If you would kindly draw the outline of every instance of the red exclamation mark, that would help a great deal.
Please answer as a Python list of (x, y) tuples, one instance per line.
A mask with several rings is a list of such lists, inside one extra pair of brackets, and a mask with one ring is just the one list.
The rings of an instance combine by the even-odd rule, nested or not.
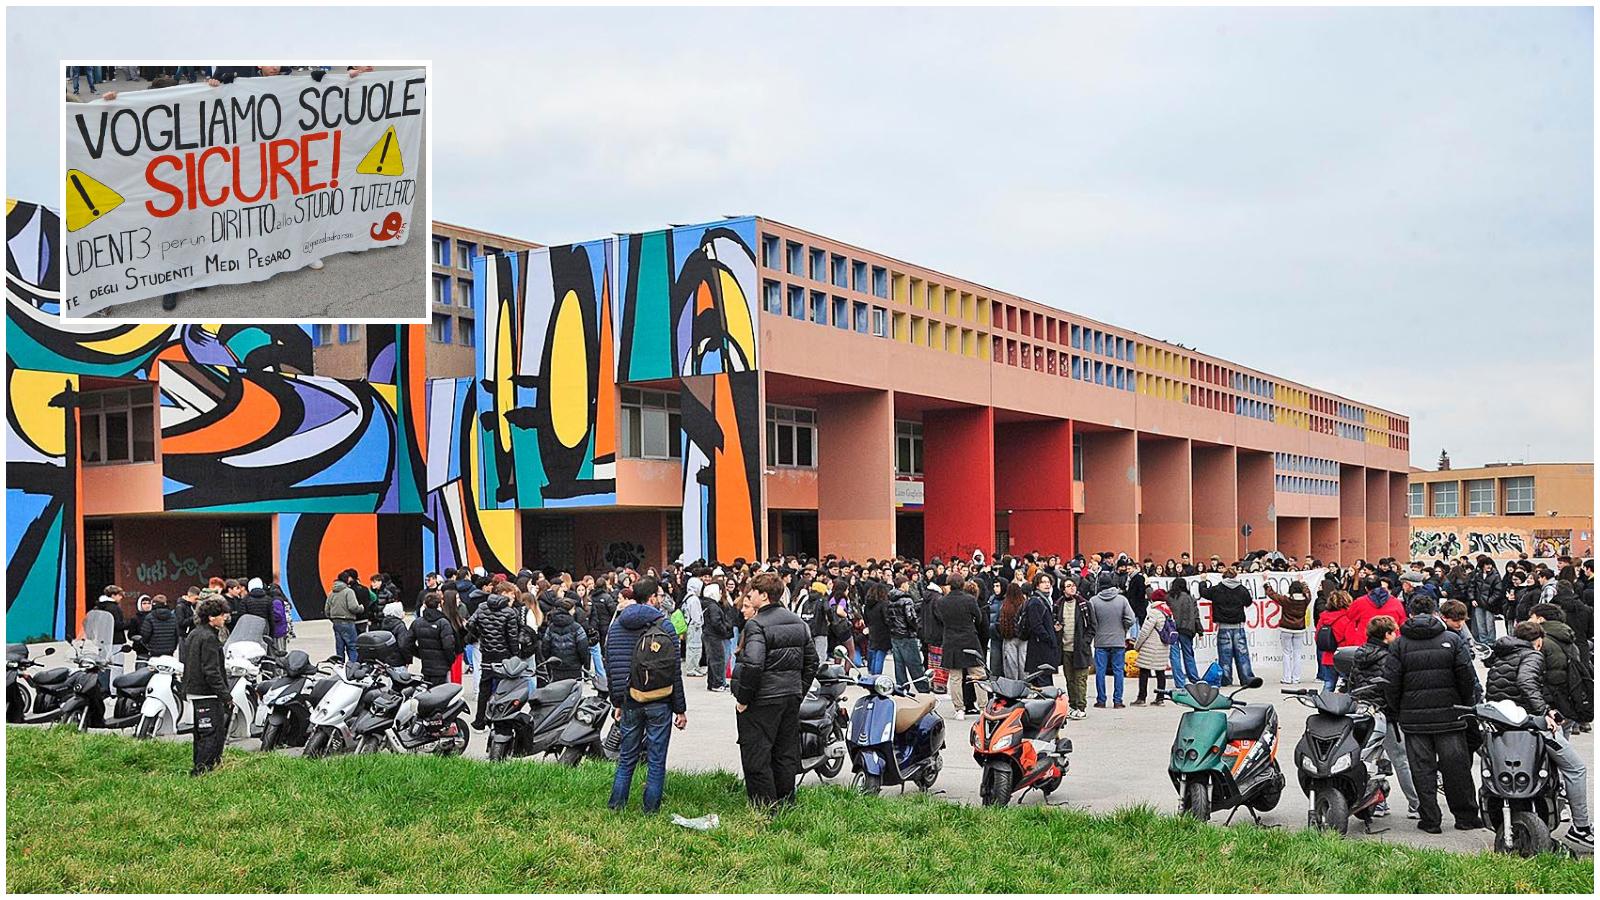
[(338, 188), (338, 176), (340, 169), (341, 139), (342, 131), (335, 130), (333, 134), (332, 179), (329, 187)]

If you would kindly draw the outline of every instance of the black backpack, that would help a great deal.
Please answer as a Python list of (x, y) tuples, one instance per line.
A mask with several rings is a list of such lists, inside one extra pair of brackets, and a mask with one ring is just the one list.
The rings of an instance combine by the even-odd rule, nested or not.
[(638, 703), (656, 702), (670, 697), (673, 691), (680, 665), (678, 636), (669, 619), (663, 618), (642, 633), (636, 646), (629, 675), (629, 695)]
[(1572, 718), (1580, 722), (1591, 722), (1593, 718), (1593, 671), (1587, 652), (1574, 645), (1567, 649), (1567, 687), (1568, 699), (1572, 708)]

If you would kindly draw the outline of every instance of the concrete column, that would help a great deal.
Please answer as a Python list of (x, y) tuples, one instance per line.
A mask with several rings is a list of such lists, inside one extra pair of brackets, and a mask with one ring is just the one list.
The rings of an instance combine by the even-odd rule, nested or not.
[(1192, 471), (1193, 559), (1202, 560), (1217, 555), (1231, 561), (1237, 558), (1239, 541), (1238, 529), (1239, 519), (1237, 457), (1235, 447), (1193, 443), (1192, 448)]
[(1067, 559), (1074, 554), (1073, 534), (1072, 423), (1069, 419), (1000, 424), (995, 439), (995, 500), (997, 511), (1009, 510), (1009, 533), (1016, 553), (1036, 550), (1046, 555), (1056, 553)]
[(1186, 438), (1153, 437), (1145, 435), (1138, 438), (1139, 475), (1140, 485), (1139, 555), (1153, 557), (1157, 562), (1176, 557), (1193, 548), (1191, 454), (1190, 441)]
[(1310, 523), (1311, 552), (1317, 559), (1327, 562), (1339, 559), (1339, 539), (1340, 535), (1339, 518), (1311, 518)]
[[(994, 438), (992, 408), (986, 406), (944, 410), (930, 410), (924, 413), (924, 558), (970, 557), (974, 549), (982, 549), (987, 556), (994, 551), (995, 527)], [(892, 515), (892, 484), (889, 503)]]
[(1079, 521), (1079, 548), (1087, 554), (1108, 551), (1114, 553), (1125, 552), (1137, 558), (1139, 554), (1137, 471), (1137, 437), (1131, 429), (1082, 432), (1084, 463), (1084, 511)]
[(1341, 466), (1340, 485), (1340, 546), (1337, 560), (1346, 567), (1353, 565), (1357, 559), (1368, 559), (1367, 534), (1365, 518), (1366, 502), (1366, 480), (1364, 468), (1359, 466)]
[(1366, 480), (1366, 508), (1365, 512), (1367, 535), (1367, 551), (1374, 557), (1390, 556), (1389, 525), (1389, 492), (1388, 473), (1383, 470), (1367, 468), (1365, 472)]
[[(1276, 496), (1274, 463), (1272, 454), (1266, 452), (1239, 450), (1237, 454), (1237, 489), (1238, 523), (1234, 532), (1239, 535), (1239, 556), (1248, 551), (1275, 548), (1277, 543), (1275, 502)], [(1247, 524), (1251, 526), (1251, 536), (1244, 538), (1239, 528)], [(1231, 560), (1223, 553), (1225, 563)]]
[(1409, 514), (1408, 475), (1404, 473), (1389, 472), (1389, 555), (1401, 560), (1408, 560), (1410, 551), (1410, 523)]
[(1308, 552), (1311, 545), (1310, 519), (1306, 517), (1278, 517), (1277, 522), (1277, 549), (1297, 562)]
[(893, 487), (894, 457), (893, 395), (887, 390), (825, 396), (818, 402), (818, 544), (820, 552), (837, 554), (848, 559), (884, 558), (893, 556), (895, 515)]

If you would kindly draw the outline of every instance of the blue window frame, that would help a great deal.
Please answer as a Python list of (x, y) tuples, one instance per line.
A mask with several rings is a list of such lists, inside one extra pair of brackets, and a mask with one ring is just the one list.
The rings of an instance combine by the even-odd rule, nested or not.
[(768, 280), (763, 282), (763, 296), (764, 308), (767, 312), (777, 315), (783, 315), (782, 285), (775, 281)]
[(775, 235), (762, 234), (762, 257), (761, 262), (764, 267), (776, 269), (780, 267), (780, 241)]
[(851, 286), (853, 290), (863, 293), (868, 292), (867, 263), (851, 260)]
[(832, 275), (832, 284), (837, 287), (844, 288), (848, 287), (848, 267), (846, 257), (834, 255), (831, 257)]
[(349, 343), (357, 340), (357, 329), (361, 326), (346, 324), (339, 324), (339, 343)]
[[(853, 305), (853, 323), (855, 331), (864, 334), (869, 333), (869, 323), (868, 304), (861, 302), (855, 302)], [(836, 303), (843, 301), (843, 298), (835, 298)]]

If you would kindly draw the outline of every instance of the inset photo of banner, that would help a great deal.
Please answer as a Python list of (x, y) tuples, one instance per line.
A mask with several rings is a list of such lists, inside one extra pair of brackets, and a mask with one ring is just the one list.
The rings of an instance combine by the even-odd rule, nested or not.
[[(429, 317), (427, 248), (430, 220), (427, 186), (428, 63), (214, 64), (146, 63), (65, 65), (62, 173), (62, 316), (144, 320), (172, 317), (218, 321), (427, 322)], [(99, 75), (83, 90), (85, 68)]]

